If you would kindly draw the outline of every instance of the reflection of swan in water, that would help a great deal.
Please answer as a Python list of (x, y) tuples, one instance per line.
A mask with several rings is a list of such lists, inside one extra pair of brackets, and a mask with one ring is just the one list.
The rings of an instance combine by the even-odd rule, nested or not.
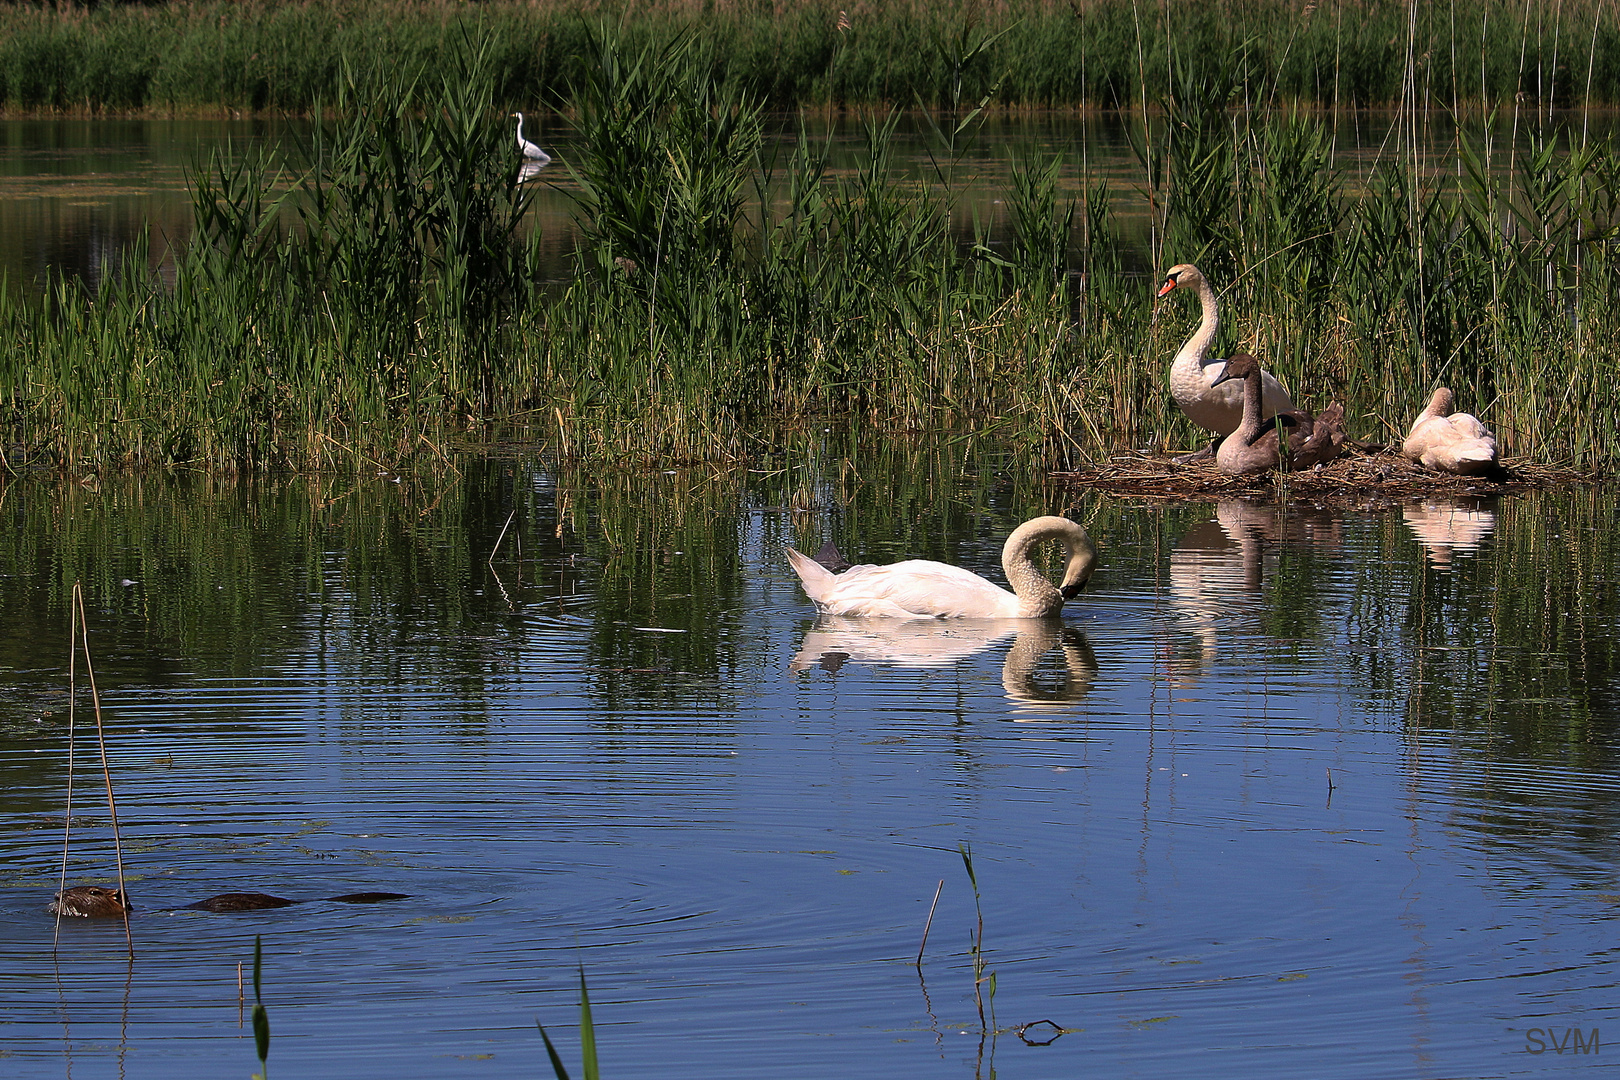
[(1089, 690), (1097, 669), (1094, 654), (1082, 633), (1056, 620), (954, 620), (950, 622), (873, 619), (822, 615), (810, 629), (789, 666), (794, 673), (816, 668), (835, 674), (846, 664), (881, 665), (918, 669), (949, 667), (1012, 637), (1012, 644), (1003, 662), (1002, 684), (1009, 698), (1026, 703), (1080, 701)]
[(1170, 605), (1188, 629), (1200, 639), (1197, 657), (1172, 663), (1172, 668), (1196, 674), (1215, 659), (1217, 642), (1216, 627), (1221, 620), (1259, 609), (1256, 597), (1262, 587), (1267, 558), (1283, 548), (1335, 552), (1342, 544), (1342, 520), (1335, 511), (1266, 505), (1236, 498), (1217, 502), (1214, 518), (1191, 527), (1171, 553), (1168, 575)]
[(1403, 518), (1425, 550), (1429, 560), (1437, 566), (1448, 567), (1456, 552), (1473, 553), (1495, 529), (1496, 519), (1493, 510), (1486, 508), (1485, 500), (1460, 498), (1453, 500), (1429, 500), (1419, 504), (1409, 504), (1403, 507)]

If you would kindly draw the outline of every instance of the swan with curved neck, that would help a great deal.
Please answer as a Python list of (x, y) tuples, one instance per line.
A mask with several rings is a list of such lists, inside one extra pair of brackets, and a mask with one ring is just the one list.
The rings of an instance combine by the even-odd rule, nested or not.
[[(807, 594), (822, 614), (898, 618), (1042, 618), (1058, 615), (1064, 602), (1082, 590), (1096, 565), (1097, 553), (1084, 527), (1066, 518), (1048, 515), (1027, 521), (1012, 532), (1003, 546), (1002, 563), (1011, 592), (965, 569), (929, 560), (911, 560), (889, 565), (853, 565), (839, 574), (789, 546), (786, 553)], [(1061, 585), (1052, 585), (1034, 564), (1029, 553), (1034, 546), (1051, 540), (1063, 544), (1068, 555)]]
[[(1345, 437), (1342, 405), (1333, 403), (1316, 416), (1297, 410), (1281, 411), (1271, 418), (1262, 419), (1263, 375), (1258, 361), (1251, 354), (1239, 353), (1228, 359), (1216, 385), (1242, 379), (1242, 417), (1238, 428), (1222, 441), (1216, 455), (1217, 468), (1230, 475), (1242, 475), (1269, 470), (1283, 463), (1291, 470), (1304, 469), (1328, 460), (1340, 453)], [(1286, 437), (1280, 437), (1279, 429), (1286, 429)]]
[(1465, 475), (1475, 475), (1488, 472), (1498, 464), (1498, 446), (1492, 433), (1473, 415), (1455, 412), (1455, 397), (1448, 387), (1440, 387), (1433, 394), (1427, 406), (1414, 423), (1402, 447), (1402, 454), (1432, 470)]
[(524, 117), (520, 111), (512, 114), (517, 120), (516, 138), (518, 147), (523, 157), (536, 169), (544, 167), (552, 161), (552, 157), (536, 144), (525, 139), (523, 132)]
[[(1177, 288), (1192, 288), (1200, 301), (1202, 316), (1199, 327), (1176, 355), (1170, 370), (1170, 383), (1172, 395), (1177, 404), (1195, 424), (1219, 435), (1226, 435), (1236, 430), (1242, 420), (1242, 397), (1238, 386), (1220, 387), (1227, 360), (1209, 357), (1219, 326), (1219, 311), (1215, 292), (1200, 270), (1192, 264), (1180, 264), (1170, 268), (1157, 294), (1161, 299)], [(1262, 372), (1263, 419), (1281, 411), (1294, 410), (1295, 406), (1288, 392), (1274, 376)]]

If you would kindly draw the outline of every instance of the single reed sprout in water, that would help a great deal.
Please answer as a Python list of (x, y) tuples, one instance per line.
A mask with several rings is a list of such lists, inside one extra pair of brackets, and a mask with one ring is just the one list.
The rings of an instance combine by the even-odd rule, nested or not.
[(262, 1001), (261, 984), (262, 960), (262, 935), (256, 935), (255, 939), (252, 982), (255, 1000), (252, 1016), (252, 1024), (254, 1035), (256, 1052), (260, 1063), (260, 1072), (256, 1075), (255, 1080), (268, 1080), (267, 1058), (270, 1042), (270, 1030), (267, 1012)]
[[(598, 1063), (595, 1033), (585, 976), (582, 965), (579, 972), (580, 1000), (580, 1033), (583, 1080), (599, 1080), (600, 1074)], [(553, 1071), (555, 1080), (570, 1080), (569, 1074), (543, 1025), (537, 1019), (537, 1026), (542, 1036)]]
[[(90, 652), (82, 584), (76, 581), (73, 586), (70, 602), (68, 755), (62, 862), (59, 889), (49, 909), (56, 915), (56, 933), (59, 939), (62, 916), (115, 916), (122, 919), (129, 948), (134, 952), (129, 925), (130, 908), (122, 860), (121, 838), (105, 737), (105, 726)], [(74, 769), (78, 663), (81, 653), (93, 703), (99, 751), (111, 825), (118, 886), (114, 891), (93, 887), (68, 888), (66, 884), (72, 821), (72, 790)]]

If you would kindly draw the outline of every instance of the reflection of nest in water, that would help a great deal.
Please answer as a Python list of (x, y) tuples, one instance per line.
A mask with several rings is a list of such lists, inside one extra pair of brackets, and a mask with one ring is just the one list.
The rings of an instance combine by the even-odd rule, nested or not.
[(1348, 448), (1342, 456), (1318, 468), (1289, 473), (1270, 471), (1243, 477), (1227, 476), (1216, 468), (1212, 457), (1185, 463), (1168, 456), (1131, 453), (1113, 455), (1107, 462), (1073, 471), (1050, 473), (1050, 479), (1063, 486), (1099, 490), (1114, 495), (1174, 499), (1203, 495), (1235, 495), (1268, 492), (1316, 498), (1384, 497), (1394, 499), (1450, 495), (1497, 495), (1551, 487), (1595, 482), (1597, 476), (1590, 471), (1520, 462), (1481, 476), (1462, 476), (1429, 471), (1394, 452), (1369, 452)]

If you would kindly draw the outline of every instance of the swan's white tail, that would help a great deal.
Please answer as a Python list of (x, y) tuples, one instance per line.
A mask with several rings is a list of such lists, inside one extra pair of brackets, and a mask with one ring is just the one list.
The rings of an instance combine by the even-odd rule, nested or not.
[(835, 575), (815, 560), (789, 546), (785, 549), (789, 561), (795, 571), (800, 578), (806, 593), (812, 600), (820, 600), (834, 580)]

